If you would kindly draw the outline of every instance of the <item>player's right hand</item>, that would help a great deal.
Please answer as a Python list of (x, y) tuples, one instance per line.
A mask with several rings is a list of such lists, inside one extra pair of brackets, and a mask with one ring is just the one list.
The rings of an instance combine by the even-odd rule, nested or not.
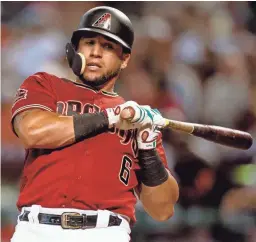
[[(122, 130), (126, 130), (140, 128), (146, 125), (151, 124), (153, 120), (151, 118), (147, 113), (146, 109), (142, 106), (133, 101), (128, 101), (123, 104), (119, 105), (114, 108), (108, 108), (104, 110), (107, 115), (109, 123), (109, 127), (111, 128), (114, 126)], [(127, 113), (130, 109), (134, 112), (131, 114), (128, 113), (127, 117), (128, 118), (122, 118), (120, 115), (121, 113), (125, 108)]]

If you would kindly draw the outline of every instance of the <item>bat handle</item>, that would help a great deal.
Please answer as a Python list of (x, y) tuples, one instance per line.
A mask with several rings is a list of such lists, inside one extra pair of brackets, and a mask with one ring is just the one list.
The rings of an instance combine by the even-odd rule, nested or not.
[(181, 131), (192, 134), (194, 130), (194, 124), (190, 123), (177, 121), (168, 119), (164, 119), (166, 120), (166, 124), (165, 127), (171, 128), (176, 130)]

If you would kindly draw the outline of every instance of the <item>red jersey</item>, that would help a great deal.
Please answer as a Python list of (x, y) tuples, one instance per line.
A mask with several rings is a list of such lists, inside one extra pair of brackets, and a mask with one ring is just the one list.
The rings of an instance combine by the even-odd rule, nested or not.
[[(128, 216), (133, 221), (135, 221), (135, 209), (136, 197), (133, 190), (139, 185), (136, 176), (136, 170), (140, 169), (138, 165), (137, 153), (136, 130), (131, 130), (125, 131), (114, 128), (107, 132), (63, 148), (53, 149), (31, 149), (27, 150), (21, 182), (20, 194), (17, 203), (18, 208), (35, 204), (51, 208), (59, 208), (63, 207), (90, 210), (105, 209)], [(102, 109), (107, 108), (114, 107), (125, 102), (120, 96), (103, 91), (97, 91), (87, 86), (80, 84), (45, 73), (36, 73), (26, 79), (18, 90), (12, 109), (12, 119), (19, 113), (25, 110), (37, 108), (52, 112), (56, 112), (63, 115), (69, 115), (98, 112)], [(160, 138), (157, 148), (160, 155), (166, 167), (166, 159)]]

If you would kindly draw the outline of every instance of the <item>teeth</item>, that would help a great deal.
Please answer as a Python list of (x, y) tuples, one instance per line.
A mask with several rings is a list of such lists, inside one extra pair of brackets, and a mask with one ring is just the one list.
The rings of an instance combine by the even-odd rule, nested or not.
[(93, 70), (94, 70), (101, 68), (95, 65), (89, 65), (88, 67)]

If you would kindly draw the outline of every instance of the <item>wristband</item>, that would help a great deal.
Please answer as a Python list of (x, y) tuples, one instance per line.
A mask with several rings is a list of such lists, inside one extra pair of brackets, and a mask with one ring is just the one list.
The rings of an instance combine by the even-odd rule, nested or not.
[(152, 187), (160, 185), (165, 182), (168, 178), (168, 173), (157, 152), (154, 148), (153, 150), (139, 150), (139, 164), (141, 167), (140, 177), (140, 181), (145, 185), (151, 187)]
[(77, 115), (73, 116), (73, 120), (75, 137), (76, 142), (80, 141), (84, 139), (92, 137), (102, 133), (108, 130), (108, 119), (106, 115), (102, 112), (98, 112), (100, 113), (94, 113), (90, 114), (86, 113), (87, 114)]

